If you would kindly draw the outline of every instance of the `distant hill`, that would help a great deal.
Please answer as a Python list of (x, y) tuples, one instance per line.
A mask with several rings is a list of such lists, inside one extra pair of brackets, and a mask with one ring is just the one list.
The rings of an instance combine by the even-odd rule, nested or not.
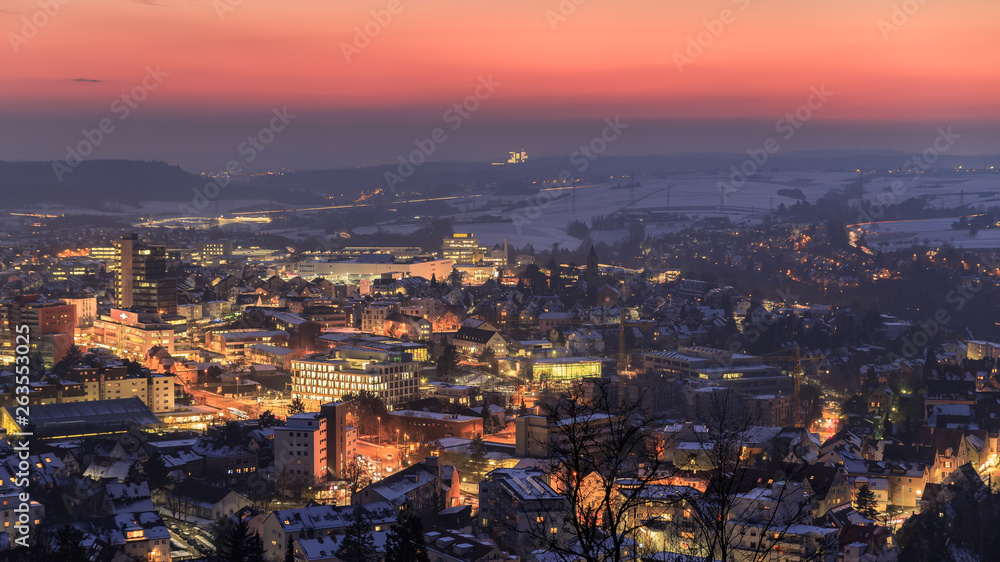
[[(732, 167), (738, 167), (748, 159), (748, 155), (718, 152), (625, 157), (603, 155), (591, 161), (580, 155), (529, 159), (525, 164), (496, 166), (484, 163), (432, 162), (403, 171), (404, 180), (392, 188), (399, 194), (445, 195), (474, 187), (505, 195), (524, 194), (538, 188), (535, 180), (557, 178), (564, 170), (576, 178), (583, 163), (587, 163), (584, 175), (591, 180), (631, 174), (664, 177), (689, 173), (728, 174)], [(195, 189), (203, 187), (207, 179), (162, 161), (90, 160), (82, 163), (59, 182), (50, 162), (0, 162), (0, 196), (7, 205), (26, 205), (53, 202), (98, 209), (108, 201), (131, 204), (149, 200), (190, 201)], [(400, 164), (358, 168), (304, 171), (277, 175), (262, 175), (247, 181), (235, 182), (220, 194), (221, 199), (266, 199), (295, 204), (322, 203), (327, 196), (343, 194), (350, 197), (388, 187), (386, 173), (401, 174)], [(770, 157), (759, 171), (836, 171), (851, 173), (856, 169), (885, 169), (901, 167), (913, 155), (894, 151), (841, 151), (781, 152)], [(939, 168), (972, 167), (1000, 162), (1000, 157), (991, 155), (973, 156), (942, 155), (933, 166)]]
[(184, 171), (180, 167), (162, 162), (111, 160), (95, 160), (83, 162), (69, 173), (63, 175), (61, 183), (58, 179), (50, 162), (0, 162), (0, 194), (9, 205), (17, 205), (41, 203), (59, 203), (89, 207), (96, 207), (107, 201), (129, 203), (155, 199), (183, 201), (193, 196), (192, 189), (205, 183), (202, 178)]

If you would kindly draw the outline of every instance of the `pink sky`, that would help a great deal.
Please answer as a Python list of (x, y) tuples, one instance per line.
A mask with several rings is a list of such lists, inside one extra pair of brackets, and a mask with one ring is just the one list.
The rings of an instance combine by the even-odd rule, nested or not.
[[(672, 151), (693, 143), (693, 150), (738, 150), (781, 116), (806, 101), (811, 87), (824, 85), (836, 95), (817, 113), (801, 148), (919, 148), (938, 125), (963, 125), (971, 132), (965, 152), (1000, 152), (990, 144), (1000, 119), (1000, 75), (995, 68), (1000, 45), (995, 29), (1000, 3), (983, 0), (928, 0), (886, 37), (878, 20), (890, 22), (897, 0), (847, 0), (821, 3), (790, 0), (634, 1), (586, 0), (553, 29), (548, 13), (558, 12), (560, 1), (462, 2), (458, 0), (399, 0), (400, 9), (348, 63), (342, 46), (354, 40), (356, 26), (374, 28), (372, 11), (387, 11), (390, 1), (268, 0), (218, 0), (238, 4), (221, 19), (210, 0), (69, 0), (30, 40), (11, 39), (40, 8), (35, 0), (8, 0), (0, 12), (0, 28), (9, 43), (0, 48), (0, 125), (9, 132), (0, 143), (0, 158), (60, 158), (63, 147), (110, 113), (111, 102), (140, 84), (149, 64), (169, 74), (106, 143), (100, 156), (157, 158), (194, 152), (226, 154), (244, 135), (262, 125), (272, 107), (285, 107), (303, 117), (274, 151), (314, 150), (316, 159), (328, 152), (331, 165), (351, 165), (351, 149), (372, 149), (358, 164), (387, 161), (418, 134), (440, 124), (443, 110), (473, 93), (479, 77), (492, 75), (501, 85), (463, 127), (463, 151), (441, 152), (444, 159), (492, 153), (491, 137), (517, 143), (519, 125), (527, 144), (544, 153), (568, 152), (590, 123), (618, 114), (645, 129), (646, 144), (662, 132), (662, 147), (621, 146), (632, 152)], [(679, 71), (674, 56), (727, 9), (730, 23)], [(672, 122), (719, 131), (683, 142), (669, 138)], [(727, 123), (761, 123), (758, 134), (739, 124), (727, 135)], [(872, 131), (899, 131), (881, 138)]]

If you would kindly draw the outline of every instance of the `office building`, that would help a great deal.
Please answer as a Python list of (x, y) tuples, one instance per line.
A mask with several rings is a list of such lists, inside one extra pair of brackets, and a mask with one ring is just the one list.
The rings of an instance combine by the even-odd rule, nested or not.
[(396, 405), (417, 399), (419, 387), (419, 366), (408, 353), (390, 354), (384, 359), (351, 359), (342, 357), (335, 351), (333, 355), (315, 354), (292, 362), (292, 396), (314, 406), (340, 400), (345, 395), (368, 391), (378, 396), (391, 409)]
[(368, 254), (356, 258), (340, 259), (320, 259), (312, 261), (302, 261), (296, 264), (295, 273), (301, 277), (308, 279), (319, 277), (338, 283), (356, 283), (362, 280), (369, 281), (386, 277), (398, 279), (412, 277), (420, 277), (430, 280), (433, 276), (438, 280), (445, 280), (451, 272), (453, 265), (452, 259), (398, 259), (388, 254)]
[(752, 394), (768, 394), (788, 392), (792, 389), (792, 376), (781, 373), (777, 368), (763, 363), (762, 357), (719, 349), (697, 346), (681, 347), (676, 351), (661, 351), (645, 353), (643, 357), (643, 365), (647, 373), (662, 373), (676, 375), (683, 379), (698, 381)]
[(442, 243), (442, 249), (441, 251), (443, 259), (452, 261), (457, 265), (473, 265), (478, 263), (483, 260), (487, 253), (487, 249), (479, 245), (478, 239), (474, 237), (472, 233), (455, 233), (449, 238), (445, 238)]
[(233, 254), (233, 246), (231, 240), (221, 240), (219, 241), (207, 242), (201, 245), (201, 249), (200, 253), (202, 258), (210, 257), (229, 256)]
[(105, 262), (106, 270), (110, 273), (117, 272), (117, 262), (116, 258), (117, 252), (117, 247), (113, 246), (95, 247), (90, 248), (89, 253), (89, 257), (94, 260)]
[(136, 234), (124, 234), (120, 240), (115, 241), (115, 267), (116, 271), (115, 284), (115, 303), (118, 308), (163, 314), (177, 314), (177, 300), (176, 279), (166, 277), (166, 246), (143, 244)]

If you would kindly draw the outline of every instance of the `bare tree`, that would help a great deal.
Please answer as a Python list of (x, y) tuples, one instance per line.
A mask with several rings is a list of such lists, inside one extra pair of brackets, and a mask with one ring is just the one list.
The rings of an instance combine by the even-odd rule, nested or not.
[(166, 495), (167, 506), (175, 518), (180, 519), (187, 522), (191, 506), (191, 498), (177, 489), (177, 484), (173, 484)]
[(280, 494), (277, 484), (274, 480), (267, 479), (254, 472), (248, 478), (248, 498), (251, 502), (252, 507), (262, 512), (266, 513), (270, 511), (270, 506), (278, 500)]
[(342, 478), (347, 484), (349, 492), (351, 497), (358, 492), (358, 490), (370, 484), (371, 478), (366, 468), (361, 465), (355, 457), (345, 465)]
[(682, 519), (687, 519), (688, 553), (703, 557), (707, 561), (740, 559), (761, 561), (787, 559), (792, 556), (799, 560), (821, 559), (825, 556), (836, 555), (837, 545), (829, 543), (828, 534), (819, 537), (819, 542), (795, 534), (795, 553), (784, 552), (796, 532), (800, 532), (812, 522), (813, 503), (802, 477), (806, 465), (788, 464), (774, 464), (768, 469), (756, 468), (757, 453), (750, 447), (755, 444), (756, 420), (743, 409), (740, 396), (731, 392), (715, 392), (712, 396), (707, 417), (708, 435), (702, 444), (711, 467), (712, 478), (703, 496), (687, 504), (689, 510)]
[[(545, 452), (549, 484), (566, 502), (548, 504), (561, 512), (529, 519), (527, 532), (542, 549), (568, 560), (594, 562), (616, 562), (637, 559), (639, 546), (644, 542), (642, 515), (655, 506), (674, 503), (677, 498), (656, 493), (657, 487), (667, 482), (671, 474), (670, 468), (660, 459), (658, 443), (652, 432), (656, 428), (637, 403), (619, 399), (619, 388), (615, 382), (603, 379), (593, 382), (592, 392), (585, 393), (578, 387), (550, 404), (543, 438), (534, 444)], [(563, 528), (553, 533), (552, 521), (562, 521)]]
[(571, 561), (602, 562), (632, 561), (657, 552), (669, 552), (716, 560), (813, 560), (837, 556), (836, 531), (811, 526), (814, 504), (807, 477), (808, 465), (765, 461), (764, 455), (770, 452), (759, 435), (767, 433), (744, 408), (742, 397), (730, 392), (713, 392), (706, 432), (694, 431), (701, 443), (693, 443), (698, 467), (708, 476), (697, 485), (689, 485), (682, 454), (665, 461), (662, 427), (647, 415), (639, 400), (628, 401), (615, 381), (599, 380), (585, 393), (580, 386), (547, 404), (549, 414), (543, 419), (525, 418), (531, 447), (543, 466), (551, 488), (564, 501), (533, 504), (531, 512), (512, 519), (527, 523), (527, 528), (493, 530), (499, 534), (514, 532), (531, 538), (530, 547)]

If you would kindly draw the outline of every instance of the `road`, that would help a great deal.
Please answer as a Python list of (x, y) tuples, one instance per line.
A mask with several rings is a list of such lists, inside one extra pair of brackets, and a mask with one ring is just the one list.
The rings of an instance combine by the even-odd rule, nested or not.
[(357, 447), (358, 453), (370, 460), (379, 467), (383, 468), (382, 476), (397, 472), (402, 468), (401, 459), (401, 450), (394, 445), (390, 444), (384, 444), (380, 445), (367, 441), (357, 440)]
[(188, 387), (184, 390), (194, 397), (196, 403), (215, 407), (227, 413), (230, 407), (244, 412), (251, 418), (256, 418), (261, 411), (269, 410), (278, 417), (285, 417), (289, 400), (264, 400), (259, 402), (254, 398), (239, 398), (227, 397), (202, 389)]

